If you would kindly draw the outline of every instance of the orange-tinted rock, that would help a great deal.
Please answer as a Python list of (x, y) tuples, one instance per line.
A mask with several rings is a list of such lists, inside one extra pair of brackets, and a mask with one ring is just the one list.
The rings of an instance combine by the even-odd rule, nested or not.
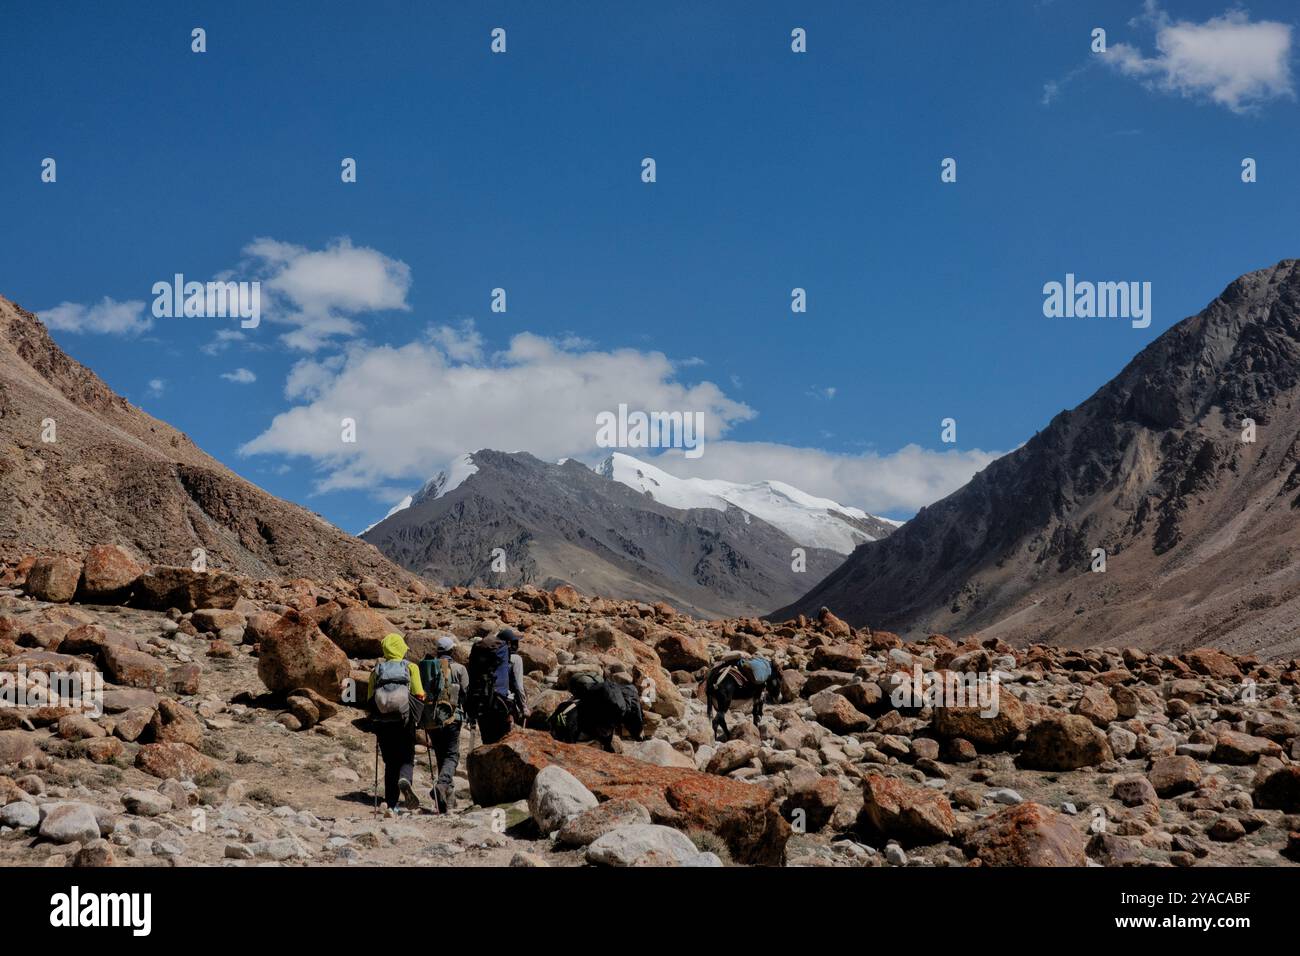
[(1045, 867), (1086, 865), (1086, 836), (1072, 825), (1069, 818), (1039, 804), (1028, 802), (1002, 810), (979, 822), (966, 832), (963, 843), (967, 854), (990, 866)]
[(600, 799), (633, 799), (648, 809), (654, 822), (685, 830), (697, 827), (721, 836), (738, 862), (768, 865), (780, 864), (791, 830), (780, 815), (774, 791), (761, 785), (744, 783), (683, 768), (660, 767), (590, 747), (560, 743), (547, 734), (518, 729), (501, 742), (477, 748), (468, 757), (467, 768), (474, 801), (486, 806), (527, 798), (536, 774), (544, 767), (555, 763), (569, 771)]
[(386, 635), (395, 631), (395, 626), (383, 615), (369, 608), (361, 606), (351, 606), (343, 609), (326, 621), (322, 626), (329, 638), (350, 657), (363, 658), (377, 658), (382, 656), (381, 642)]
[(1243, 676), (1240, 669), (1231, 656), (1218, 649), (1204, 647), (1191, 650), (1182, 655), (1184, 661), (1197, 673), (1219, 680), (1239, 681)]
[(895, 839), (904, 847), (946, 841), (954, 835), (956, 819), (949, 802), (943, 794), (930, 788), (911, 785), (899, 779), (872, 774), (865, 778), (863, 788), (864, 802), (858, 817), (858, 826), (866, 833), (882, 840)]
[(351, 672), (347, 655), (314, 625), (294, 611), (290, 611), (278, 621), (260, 643), (257, 669), (259, 678), (271, 691), (286, 692), (301, 688), (308, 688), (333, 701), (340, 700), (342, 684)]
[(233, 608), (240, 596), (239, 581), (230, 574), (219, 571), (196, 572), (188, 568), (156, 565), (151, 567), (138, 578), (135, 589), (134, 604), (147, 609), (164, 610), (175, 607), (183, 612), (191, 612), (203, 608)]
[(81, 573), (81, 563), (73, 559), (66, 557), (40, 557), (35, 561), (27, 575), (25, 585), (26, 592), (37, 600), (61, 603), (69, 601), (75, 596)]
[(122, 601), (129, 596), (132, 588), (144, 569), (124, 548), (108, 544), (91, 547), (83, 562), (79, 593), (80, 600), (91, 603), (109, 603)]
[(216, 762), (200, 753), (188, 744), (176, 742), (150, 743), (140, 748), (136, 756), (135, 767), (153, 776), (163, 779), (192, 779), (217, 769)]

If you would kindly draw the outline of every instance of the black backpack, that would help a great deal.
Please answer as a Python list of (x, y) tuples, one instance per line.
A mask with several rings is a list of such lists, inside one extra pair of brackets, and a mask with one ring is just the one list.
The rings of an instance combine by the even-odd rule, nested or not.
[(504, 706), (505, 699), (510, 692), (510, 658), (509, 645), (497, 637), (486, 637), (477, 642), (471, 649), (468, 666), (469, 682), (466, 705), (466, 710), (471, 719), (478, 720), (491, 709)]

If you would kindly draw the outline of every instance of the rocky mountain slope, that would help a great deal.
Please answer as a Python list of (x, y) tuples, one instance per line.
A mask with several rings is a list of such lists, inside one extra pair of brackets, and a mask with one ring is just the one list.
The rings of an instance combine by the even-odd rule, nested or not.
[[(957, 492), (926, 508), (890, 538), (864, 545), (804, 597), (772, 613), (776, 619), (828, 605), (851, 622), (891, 628), (913, 637), (934, 631), (1002, 638), (1015, 645), (1037, 640), (1076, 646), (1119, 643), (1173, 651), (1203, 643), (1272, 657), (1300, 651), (1300, 309), (1300, 262), (1289, 260), (1234, 280), (1205, 310), (1169, 329), (1077, 409), (1061, 413), (1021, 448), (993, 463)], [(1105, 572), (1092, 572), (1095, 548), (1106, 551)], [(1255, 422), (1254, 442), (1243, 440), (1245, 418)]]
[[(806, 546), (760, 516), (718, 499), (685, 509), (664, 503), (573, 460), (551, 465), (525, 453), (511, 454), (486, 450), (464, 457), (449, 476), (439, 476), (361, 536), (398, 564), (438, 584), (495, 586), (572, 584), (585, 593), (668, 603), (709, 617), (752, 614), (794, 597), (838, 565), (843, 555), (832, 549)], [(806, 569), (793, 571), (793, 550), (803, 546)], [(846, 515), (844, 523), (834, 518), (843, 533), (866, 522)]]
[[(188, 437), (130, 404), (54, 343), (37, 317), (0, 297), (0, 550), (16, 556), (35, 549), (80, 554), (95, 543), (112, 542), (127, 546), (139, 560), (189, 565), (193, 548), (205, 548), (209, 565), (253, 576), (305, 575), (327, 579), (336, 574), (398, 580), (408, 577), (374, 549), (308, 511), (261, 491), (200, 450)], [(48, 422), (52, 422), (54, 442), (43, 441)]]
[[(282, 865), (541, 866), (719, 865), (874, 866), (1294, 865), (1300, 858), (1300, 660), (1270, 663), (1203, 648), (1172, 656), (1113, 646), (1076, 651), (1038, 645), (1018, 650), (995, 639), (960, 644), (938, 635), (906, 645), (895, 634), (852, 627), (830, 614), (772, 624), (753, 619), (700, 621), (656, 605), (582, 597), (571, 588), (391, 590), (371, 581), (254, 580), (161, 567), (135, 569), (112, 547), (94, 549), (86, 564), (52, 556), (0, 567), (0, 672), (12, 694), (41, 686), (36, 673), (103, 678), (102, 712), (78, 711), (63, 701), (26, 700), (0, 709), (0, 864), (56, 866)], [(381, 634), (398, 628), (420, 658), (440, 634), (453, 634), (463, 661), (473, 639), (506, 624), (521, 629), (531, 725), (488, 747), (464, 730), (456, 809), (449, 814), (374, 812), (373, 744), (348, 693), (371, 670)], [(555, 742), (540, 728), (575, 674), (587, 672), (645, 688), (646, 739), (619, 742), (617, 753)], [(710, 665), (737, 653), (763, 653), (779, 666), (782, 692), (755, 726), (744, 703), (730, 713), (731, 741), (713, 739), (700, 684)], [(900, 693), (918, 676), (986, 680), (987, 696), (977, 701)], [(418, 748), (415, 789), (428, 794), (427, 756)], [(68, 602), (78, 586), (102, 603)]]

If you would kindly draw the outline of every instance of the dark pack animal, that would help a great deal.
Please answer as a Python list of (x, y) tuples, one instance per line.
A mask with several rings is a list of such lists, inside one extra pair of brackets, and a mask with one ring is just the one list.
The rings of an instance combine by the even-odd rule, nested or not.
[(643, 716), (638, 692), (634, 686), (582, 676), (586, 679), (574, 680), (571, 685), (572, 698), (559, 706), (549, 720), (548, 726), (553, 736), (565, 742), (574, 743), (584, 740), (597, 740), (606, 751), (613, 751), (613, 737), (623, 730), (634, 740), (641, 740), (643, 735)]
[[(764, 658), (744, 658), (720, 663), (711, 668), (706, 677), (706, 705), (715, 739), (728, 740), (730, 735), (725, 716), (734, 700), (753, 700), (752, 717), (756, 726), (761, 719), (765, 702), (779, 702), (781, 697), (780, 671)], [(763, 677), (764, 669), (768, 673)]]

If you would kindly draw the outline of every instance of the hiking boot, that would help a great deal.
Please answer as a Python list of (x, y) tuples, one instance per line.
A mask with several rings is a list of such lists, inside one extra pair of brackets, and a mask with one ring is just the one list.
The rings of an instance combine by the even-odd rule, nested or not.
[(448, 788), (441, 784), (437, 784), (431, 792), (439, 813), (447, 813), (449, 810), (449, 797)]
[(401, 778), (398, 785), (401, 799), (405, 808), (409, 810), (418, 810), (421, 806), (420, 800), (413, 788), (411, 782)]

